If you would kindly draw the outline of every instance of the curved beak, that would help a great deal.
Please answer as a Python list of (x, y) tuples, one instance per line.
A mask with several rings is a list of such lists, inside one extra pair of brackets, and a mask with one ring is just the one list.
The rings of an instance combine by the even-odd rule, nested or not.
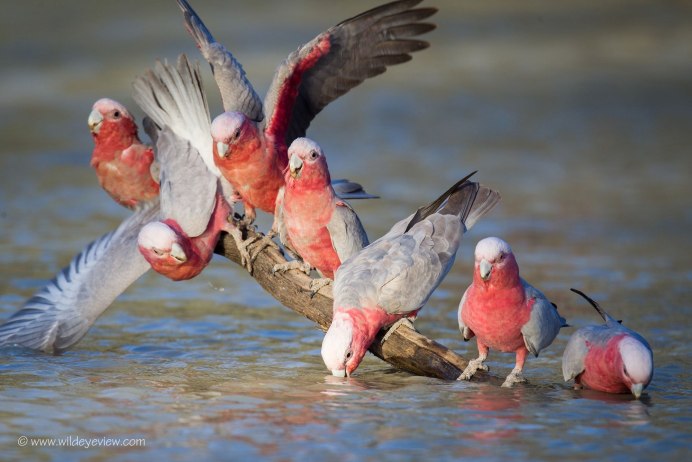
[(216, 144), (217, 150), (217, 155), (222, 158), (226, 157), (228, 154), (229, 149), (229, 145), (225, 143), (221, 142), (217, 142)]
[(635, 398), (639, 399), (642, 393), (644, 387), (643, 384), (639, 383), (640, 384), (633, 384), (631, 387), (631, 391)]
[(103, 117), (99, 111), (94, 108), (89, 115), (88, 120), (88, 124), (90, 131), (94, 134), (98, 134), (101, 124), (103, 120)]
[(336, 369), (331, 371), (333, 376), (338, 377), (346, 377), (346, 370), (344, 369), (340, 370), (336, 370)]
[(187, 257), (182, 247), (177, 243), (173, 243), (171, 247), (171, 250), (170, 254), (177, 260), (181, 262), (186, 262), (187, 258)]
[(479, 266), (480, 266), (480, 275), (483, 280), (486, 281), (489, 279), (491, 271), (492, 271), (492, 264), (486, 260), (482, 259)]
[(293, 155), (290, 159), (289, 164), (290, 173), (293, 178), (298, 178), (302, 170), (303, 162), (297, 155)]

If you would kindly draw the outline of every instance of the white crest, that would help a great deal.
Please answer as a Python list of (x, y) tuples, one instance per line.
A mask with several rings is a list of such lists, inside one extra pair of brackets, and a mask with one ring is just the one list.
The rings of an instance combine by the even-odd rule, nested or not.
[(175, 231), (165, 224), (157, 221), (149, 223), (140, 230), (138, 237), (138, 245), (145, 248), (154, 248), (164, 250), (169, 250), (174, 242), (176, 242), (177, 238)]
[(635, 338), (628, 335), (620, 340), (618, 346), (627, 374), (635, 384), (638, 383), (648, 384), (653, 373), (653, 358), (650, 349)]
[(508, 254), (512, 253), (511, 247), (502, 239), (495, 237), (488, 237), (478, 242), (475, 249), (475, 260), (478, 261), (484, 259), (488, 261), (494, 261), (501, 253)]

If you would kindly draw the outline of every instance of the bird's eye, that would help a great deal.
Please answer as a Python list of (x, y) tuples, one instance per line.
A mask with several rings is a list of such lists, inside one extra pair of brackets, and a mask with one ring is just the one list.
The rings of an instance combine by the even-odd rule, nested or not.
[(504, 260), (505, 256), (504, 252), (503, 254), (502, 252), (499, 256), (498, 261), (500, 262)]
[(163, 255), (163, 252), (161, 250), (154, 248), (152, 248), (152, 250), (156, 255), (161, 256)]
[(350, 359), (351, 358), (353, 354), (352, 351), (349, 351), (346, 355), (346, 359)]
[(234, 132), (233, 137), (233, 139), (237, 139), (236, 140), (240, 137), (241, 131), (242, 130), (238, 129)]
[(119, 118), (121, 114), (120, 111), (116, 111), (118, 110), (114, 111), (113, 116), (113, 117), (117, 119), (118, 118)]
[(310, 159), (314, 160), (315, 159), (320, 155), (314, 150), (310, 152)]

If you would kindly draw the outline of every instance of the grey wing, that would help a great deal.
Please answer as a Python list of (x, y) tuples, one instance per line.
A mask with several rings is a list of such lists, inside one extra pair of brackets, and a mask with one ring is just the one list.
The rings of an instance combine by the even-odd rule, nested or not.
[(265, 99), (266, 129), (277, 140), (283, 140), (287, 147), (295, 138), (304, 136), (312, 119), (328, 104), (369, 78), (382, 74), (390, 66), (410, 61), (411, 53), (427, 48), (429, 43), (413, 38), (435, 29), (435, 24), (420, 22), (434, 14), (437, 10), (433, 8), (414, 8), (422, 0), (404, 0), (389, 3), (372, 9), (340, 23), (324, 32), (289, 55), (278, 68)]
[(190, 237), (200, 236), (206, 229), (215, 206), (218, 184), (216, 176), (209, 171), (199, 153), (189, 142), (177, 136), (169, 127), (165, 127), (159, 134), (157, 145), (157, 157), (159, 161), (161, 172), (160, 180), (161, 219), (174, 219)]
[(225, 111), (241, 112), (254, 121), (259, 122), (264, 118), (261, 98), (257, 94), (247, 78), (242, 66), (226, 48), (216, 41), (201, 19), (186, 0), (177, 0), (183, 13), (186, 28), (195, 41), (200, 51), (211, 67), (215, 80), (220, 91)]
[(327, 226), (330, 236), (332, 244), (341, 262), (345, 261), (353, 255), (357, 253), (369, 244), (367, 235), (355, 211), (346, 203), (340, 201), (337, 205)]
[(26, 302), (24, 306), (0, 326), (0, 345), (20, 345), (34, 349), (58, 353), (71, 347), (81, 339), (95, 321), (110, 305), (114, 299), (149, 269), (149, 265), (139, 252), (137, 245), (137, 235), (143, 225), (156, 219), (159, 211), (158, 200), (153, 200), (138, 209), (115, 230), (92, 242), (84, 249), (42, 289)]
[(542, 292), (522, 280), (524, 288), (526, 300), (534, 299), (534, 301), (529, 319), (524, 325), (521, 330), (526, 347), (533, 355), (537, 357), (540, 351), (549, 346), (557, 336), (561, 327), (565, 325), (565, 321), (558, 313), (555, 307)]
[(213, 141), (211, 135), (211, 124), (206, 96), (202, 84), (202, 80), (197, 63), (192, 66), (183, 53), (178, 59), (175, 66), (171, 65), (166, 62), (157, 62), (153, 70), (149, 70), (142, 76), (137, 77), (133, 84), (133, 95), (136, 102), (148, 116), (160, 127), (170, 127), (176, 135), (190, 142), (202, 157), (208, 169), (218, 177), (222, 176), (213, 159)]
[(347, 179), (337, 179), (330, 182), (337, 196), (344, 200), (363, 199), (374, 199), (379, 198), (379, 196), (371, 194), (364, 190), (363, 186), (357, 182), (353, 182)]
[(476, 335), (469, 327), (464, 324), (462, 317), (463, 308), (464, 306), (468, 291), (468, 287), (463, 295), (459, 305), (458, 312), (458, 321), (459, 329), (461, 333), (464, 340), (467, 341)]
[(580, 375), (584, 370), (584, 360), (588, 351), (585, 334), (589, 328), (582, 328), (573, 333), (568, 342), (564, 351), (562, 359), (562, 367), (563, 377), (566, 382)]

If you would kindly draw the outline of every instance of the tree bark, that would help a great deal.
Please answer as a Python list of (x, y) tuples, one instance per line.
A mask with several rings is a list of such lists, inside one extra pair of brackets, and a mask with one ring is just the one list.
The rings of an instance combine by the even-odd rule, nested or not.
[[(405, 325), (401, 325), (383, 343), (382, 339), (386, 331), (382, 330), (369, 349), (370, 352), (395, 367), (413, 374), (449, 380), (456, 380), (468, 363), (468, 361), (451, 350)], [(322, 288), (314, 297), (310, 297), (309, 285), (312, 278), (297, 270), (292, 270), (281, 273), (272, 274), (273, 265), (287, 262), (281, 252), (272, 247), (267, 247), (259, 253), (253, 264), (252, 276), (267, 292), (284, 305), (316, 323), (325, 332), (331, 324), (333, 299), (331, 285)], [(239, 264), (241, 260), (235, 241), (230, 235), (224, 233), (217, 246), (215, 252)], [(263, 236), (248, 228), (243, 234), (248, 237)]]

